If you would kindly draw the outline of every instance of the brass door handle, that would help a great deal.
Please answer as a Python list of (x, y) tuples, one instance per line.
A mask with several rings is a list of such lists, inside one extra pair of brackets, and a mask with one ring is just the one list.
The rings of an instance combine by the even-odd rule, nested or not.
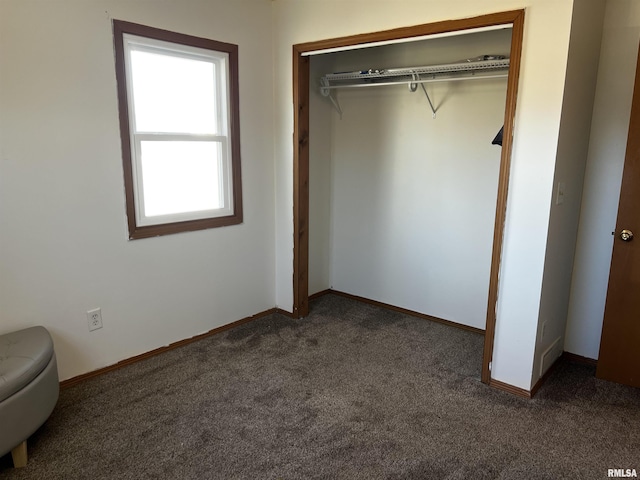
[(624, 230), (621, 231), (620, 236), (621, 240), (627, 242), (632, 240), (634, 235), (632, 231), (624, 229)]

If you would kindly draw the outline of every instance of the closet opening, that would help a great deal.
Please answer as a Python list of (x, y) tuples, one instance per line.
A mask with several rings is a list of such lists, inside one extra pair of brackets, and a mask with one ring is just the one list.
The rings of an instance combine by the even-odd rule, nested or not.
[[(330, 280), (348, 286), (365, 278), (362, 289), (373, 294), (361, 296), (485, 331), (481, 381), (490, 383), (499, 277), (525, 11), (520, 10), (293, 45), (294, 149), (294, 316), (300, 318), (308, 315), (310, 284), (314, 294), (327, 282), (327, 272), (320, 269), (333, 269)], [(495, 71), (469, 74), (493, 77), (469, 82), (459, 77), (470, 72), (449, 71), (451, 65), (492, 60), (499, 55), (509, 60)], [(331, 200), (321, 213), (310, 202), (310, 182), (322, 182)], [(468, 310), (476, 312), (466, 319), (463, 310), (455, 310), (466, 301), (455, 294), (442, 295), (448, 284), (463, 288), (472, 283)], [(322, 229), (324, 239), (318, 240), (310, 230), (310, 206), (315, 219), (324, 216), (328, 226)], [(439, 139), (447, 139), (427, 155), (420, 153)], [(329, 249), (333, 259), (316, 259), (317, 252)], [(491, 142), (502, 127), (502, 147)], [(457, 218), (466, 224), (447, 227), (445, 221)], [(383, 270), (375, 271), (367, 258), (383, 264)], [(438, 261), (425, 267), (421, 261), (430, 255)], [(310, 138), (326, 136), (328, 141), (310, 142)], [(345, 72), (353, 74), (345, 80), (335, 77)], [(461, 258), (461, 262), (447, 264), (447, 258)], [(327, 159), (323, 162), (310, 163), (310, 157)], [(369, 84), (359, 88), (350, 88), (353, 83)], [(448, 296), (450, 307), (439, 301)], [(482, 247), (472, 244), (475, 235)], [(375, 249), (382, 245), (389, 247), (386, 251)], [(468, 123), (475, 117), (477, 128)], [(322, 117), (334, 120), (323, 124)], [(483, 248), (481, 256), (473, 248)], [(314, 255), (310, 258), (310, 239)], [(314, 263), (310, 279), (310, 260)], [(467, 104), (469, 115), (462, 114)], [(475, 147), (479, 153), (468, 153)]]

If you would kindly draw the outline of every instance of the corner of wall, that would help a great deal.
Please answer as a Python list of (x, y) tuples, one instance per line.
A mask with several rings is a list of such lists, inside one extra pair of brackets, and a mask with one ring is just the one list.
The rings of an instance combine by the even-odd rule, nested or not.
[(569, 305), (571, 282), (576, 244), (585, 169), (587, 159), (597, 77), (605, 4), (604, 0), (591, 2), (574, 2), (562, 111), (550, 210), (548, 234), (533, 371), (532, 385), (543, 375), (545, 371), (562, 352)]
[(606, 1), (596, 92), (589, 150), (584, 183), (577, 243), (566, 332), (565, 351), (587, 358), (597, 359), (605, 305), (613, 243), (612, 231), (615, 227), (626, 146), (640, 32), (640, 3), (635, 0)]

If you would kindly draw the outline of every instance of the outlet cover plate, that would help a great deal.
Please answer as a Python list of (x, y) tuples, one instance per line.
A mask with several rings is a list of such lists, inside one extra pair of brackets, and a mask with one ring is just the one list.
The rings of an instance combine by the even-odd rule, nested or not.
[(87, 316), (89, 331), (93, 331), (102, 328), (103, 324), (102, 323), (101, 308), (91, 310), (87, 311)]

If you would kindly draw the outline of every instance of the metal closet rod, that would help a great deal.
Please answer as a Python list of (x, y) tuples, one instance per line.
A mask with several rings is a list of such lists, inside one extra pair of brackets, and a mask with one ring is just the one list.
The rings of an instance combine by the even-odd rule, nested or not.
[(442, 74), (467, 73), (505, 70), (509, 68), (510, 60), (504, 57), (489, 55), (485, 55), (475, 59), (455, 63), (421, 66), (403, 67), (384, 69), (374, 69), (346, 72), (329, 73), (323, 76), (323, 82), (327, 85), (335, 81), (351, 81), (360, 82), (374, 79), (400, 77), (411, 77), (423, 75), (428, 76)]
[[(342, 118), (342, 110), (336, 97), (332, 94), (331, 90), (343, 88), (356, 88), (378, 86), (401, 85), (408, 85), (411, 92), (415, 92), (420, 84), (429, 104), (435, 119), (436, 110), (424, 85), (425, 83), (458, 81), (476, 79), (504, 78), (508, 76), (509, 59), (501, 56), (485, 55), (475, 59), (471, 59), (467, 61), (448, 64), (413, 67), (333, 73), (327, 74), (321, 78), (320, 92), (324, 96), (329, 98)], [(331, 85), (331, 82), (345, 82)], [(422, 78), (426, 75), (430, 78)], [(398, 80), (388, 81), (394, 78)], [(382, 79), (386, 81), (378, 81)]]
[(474, 75), (450, 77), (437, 77), (428, 79), (395, 81), (385, 82), (378, 82), (354, 84), (350, 84), (327, 86), (321, 86), (321, 90), (328, 90), (344, 88), (354, 88), (379, 86), (402, 85), (408, 85), (428, 83), (458, 81), (474, 79), (480, 79), (503, 78), (507, 77), (509, 73), (505, 73), (492, 75)]
[(483, 75), (476, 75), (449, 77), (436, 77), (428, 79), (416, 79), (391, 82), (381, 82), (337, 85), (332, 86), (324, 85), (320, 88), (322, 95), (330, 99), (334, 107), (342, 118), (343, 111), (337, 98), (332, 94), (331, 90), (342, 88), (355, 88), (381, 86), (400, 85), (408, 85), (411, 92), (416, 92), (418, 84), (421, 87), (428, 101), (434, 120), (436, 117), (437, 109), (434, 105), (427, 91), (424, 86), (425, 83), (459, 81), (463, 80), (480, 79), (507, 78), (508, 72), (499, 74)]

